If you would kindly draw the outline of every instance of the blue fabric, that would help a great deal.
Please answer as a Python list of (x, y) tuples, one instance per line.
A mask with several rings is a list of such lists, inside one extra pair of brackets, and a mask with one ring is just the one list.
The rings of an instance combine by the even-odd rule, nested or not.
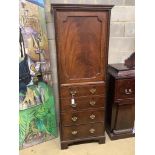
[(27, 0), (27, 1), (35, 4), (41, 7), (44, 7), (44, 0)]

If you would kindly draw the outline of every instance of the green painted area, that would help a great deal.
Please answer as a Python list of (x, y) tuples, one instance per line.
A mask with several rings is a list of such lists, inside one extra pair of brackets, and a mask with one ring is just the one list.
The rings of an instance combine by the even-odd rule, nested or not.
[(52, 90), (50, 86), (49, 86), (44, 82), (39, 82), (37, 87), (36, 85), (31, 86), (31, 89), (37, 90), (38, 85), (40, 87), (44, 90), (44, 99), (43, 103), (34, 107), (28, 109), (22, 110), (19, 113), (19, 143), (21, 147), (26, 140), (27, 139), (32, 139), (36, 136), (43, 134), (46, 139), (46, 135), (51, 136), (57, 137), (57, 130), (56, 115), (55, 104)]

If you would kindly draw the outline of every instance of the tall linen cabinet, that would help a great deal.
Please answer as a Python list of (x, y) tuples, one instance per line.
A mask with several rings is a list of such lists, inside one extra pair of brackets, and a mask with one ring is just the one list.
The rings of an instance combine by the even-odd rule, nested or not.
[(97, 141), (100, 143), (105, 143), (105, 111), (106, 89), (106, 80), (108, 57), (109, 31), (110, 20), (110, 16), (112, 5), (101, 5), (59, 4), (51, 4), (51, 10), (54, 15), (56, 41), (57, 57), (57, 63), (59, 90), (60, 124), (60, 129), (61, 149), (65, 149), (68, 148), (68, 145), (78, 142)]

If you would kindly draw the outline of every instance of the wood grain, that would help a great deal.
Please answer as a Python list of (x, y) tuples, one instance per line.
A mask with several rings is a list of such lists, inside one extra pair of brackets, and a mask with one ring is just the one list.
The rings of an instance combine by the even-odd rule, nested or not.
[[(130, 68), (127, 68), (124, 70), (124, 66), (123, 64), (111, 64), (113, 65), (109, 65), (108, 76), (108, 87), (107, 91), (108, 95), (106, 106), (106, 130), (109, 136), (112, 140), (114, 140), (122, 138), (126, 138), (134, 136), (133, 130), (135, 117), (135, 81), (134, 74), (130, 74)], [(125, 70), (126, 74), (124, 77), (121, 73), (122, 71), (123, 75)]]
[[(111, 5), (94, 5), (52, 4), (52, 12), (54, 13), (54, 17), (56, 34), (57, 64), (58, 73), (60, 110), (60, 129), (61, 149), (65, 149), (68, 148), (68, 145), (78, 142), (88, 141), (92, 141), (97, 140), (100, 144), (105, 142), (104, 126), (104, 121), (105, 111), (104, 107), (106, 96), (106, 75), (108, 59), (109, 32), (110, 18), (110, 11), (113, 6)], [(90, 101), (95, 101), (95, 105), (90, 105)], [(71, 97), (74, 104), (71, 105)]]

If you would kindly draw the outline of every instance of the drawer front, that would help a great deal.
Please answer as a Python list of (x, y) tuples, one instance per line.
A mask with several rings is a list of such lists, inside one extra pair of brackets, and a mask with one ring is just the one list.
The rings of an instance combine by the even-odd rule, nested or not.
[(105, 84), (95, 84), (93, 85), (89, 85), (73, 86), (62, 86), (60, 89), (60, 97), (63, 98), (72, 97), (72, 95), (75, 97), (85, 96), (92, 95), (104, 95), (105, 93)]
[(62, 139), (65, 140), (71, 140), (83, 138), (95, 137), (99, 136), (103, 136), (105, 131), (104, 130), (104, 124), (102, 123), (92, 123), (90, 124), (82, 125), (67, 127), (63, 127), (62, 132)]
[(133, 79), (122, 79), (120, 80), (116, 80), (116, 84), (115, 93), (116, 94), (115, 97), (117, 99), (132, 98), (135, 96), (135, 80)]
[(79, 110), (91, 108), (97, 108), (104, 107), (105, 103), (105, 97), (101, 96), (93, 96), (89, 97), (85, 97), (75, 98), (75, 105), (74, 107), (71, 103), (71, 98), (69, 98), (61, 99), (61, 111), (75, 110)]
[(77, 112), (62, 113), (61, 115), (62, 123), (63, 126), (67, 126), (81, 124), (86, 124), (92, 122), (90, 123), (95, 122), (103, 122), (104, 120), (104, 109), (102, 108), (103, 109), (95, 110), (87, 110), (87, 111), (85, 110)]

